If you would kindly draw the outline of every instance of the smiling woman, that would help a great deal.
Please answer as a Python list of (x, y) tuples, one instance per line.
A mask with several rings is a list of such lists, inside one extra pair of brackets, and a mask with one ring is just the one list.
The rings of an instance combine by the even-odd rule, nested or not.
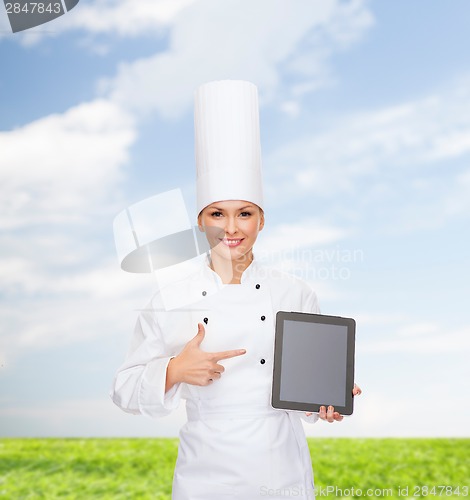
[(223, 283), (240, 283), (242, 274), (251, 263), (253, 259), (253, 247), (259, 232), (264, 226), (264, 211), (256, 205), (245, 201), (237, 200), (229, 200), (212, 204), (202, 210), (198, 217), (198, 225), (200, 230), (205, 232), (211, 249), (211, 267), (222, 279)]
[(269, 404), (272, 379), (275, 317), (279, 310), (319, 313), (316, 295), (306, 283), (296, 278), (264, 267), (254, 259), (253, 247), (264, 224), (257, 92), (254, 84), (237, 81), (221, 81), (203, 85), (196, 93), (196, 142), (198, 226), (205, 234), (211, 248), (195, 272), (162, 288), (139, 316), (130, 354), (115, 378), (113, 399), (124, 411), (156, 417), (167, 415), (178, 406), (181, 398), (185, 399), (188, 421), (181, 431), (172, 493), (174, 500), (219, 500), (223, 498), (255, 500), (269, 492), (270, 498), (284, 498), (287, 493), (306, 500), (314, 498), (312, 466), (301, 418), (313, 422), (320, 418), (331, 422), (343, 419), (331, 406), (311, 415), (275, 409)]

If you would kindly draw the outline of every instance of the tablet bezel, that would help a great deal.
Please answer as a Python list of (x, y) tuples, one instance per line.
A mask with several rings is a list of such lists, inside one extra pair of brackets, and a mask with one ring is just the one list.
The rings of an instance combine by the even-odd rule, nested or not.
[(328, 401), (320, 401), (316, 403), (297, 401), (286, 401), (280, 399), (280, 391), (282, 368), (282, 352), (284, 329), (284, 322), (287, 320), (292, 321), (343, 326), (347, 327), (347, 359), (345, 393), (345, 400), (346, 404), (343, 406), (335, 406), (335, 410), (343, 415), (351, 415), (353, 412), (353, 397), (352, 392), (354, 384), (355, 356), (355, 336), (356, 324), (354, 319), (342, 317), (308, 313), (280, 311), (276, 314), (276, 320), (272, 390), (272, 396), (271, 401), (272, 407), (277, 409), (296, 410), (310, 412), (319, 412), (320, 407), (329, 405)]

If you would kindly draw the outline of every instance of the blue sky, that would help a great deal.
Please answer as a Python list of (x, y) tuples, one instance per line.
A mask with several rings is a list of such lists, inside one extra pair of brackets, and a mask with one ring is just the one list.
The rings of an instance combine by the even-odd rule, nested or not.
[(6, 436), (104, 436), (175, 435), (184, 418), (183, 408), (160, 421), (126, 415), (112, 405), (107, 394), (115, 371), (124, 358), (137, 313), (154, 290), (153, 278), (120, 272), (114, 248), (112, 220), (126, 206), (160, 192), (180, 187), (194, 217), (194, 175), (192, 97), (196, 86), (210, 80), (231, 78), (252, 80), (259, 88), (267, 224), (257, 244), (258, 255), (272, 265), (302, 275), (316, 288), (323, 312), (357, 318), (357, 380), (364, 390), (353, 417), (340, 424), (307, 426), (308, 434), (322, 436), (468, 436), (470, 407), (468, 395), (470, 335), (467, 295), (469, 290), (470, 140), (470, 76), (468, 19), (470, 14), (469, 2), (412, 2), (280, 0), (143, 0), (81, 1), (69, 14), (27, 32), (11, 35), (5, 11), (0, 6), (0, 311), (0, 434)]

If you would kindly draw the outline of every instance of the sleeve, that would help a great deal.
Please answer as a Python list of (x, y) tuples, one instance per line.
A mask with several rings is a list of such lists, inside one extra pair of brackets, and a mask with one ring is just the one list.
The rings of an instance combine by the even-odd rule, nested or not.
[(317, 296), (313, 289), (309, 285), (304, 291), (302, 295), (302, 312), (321, 314)]
[(141, 414), (156, 418), (167, 415), (178, 407), (181, 396), (182, 384), (176, 384), (165, 394), (166, 372), (169, 361), (176, 353), (168, 352), (161, 329), (151, 303), (139, 316), (134, 332), (130, 350), (124, 363), (117, 371), (110, 394), (113, 401), (116, 405), (126, 412), (134, 414)]
[(311, 415), (307, 416), (306, 413), (302, 412), (300, 415), (301, 419), (304, 421), (312, 424), (317, 422), (319, 419), (319, 415), (316, 413), (312, 413)]

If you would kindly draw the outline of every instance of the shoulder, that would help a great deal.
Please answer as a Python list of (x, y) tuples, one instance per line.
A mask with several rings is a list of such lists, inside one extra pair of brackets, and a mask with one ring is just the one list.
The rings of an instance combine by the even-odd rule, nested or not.
[(221, 284), (208, 272), (205, 254), (196, 258), (160, 271), (156, 272), (155, 276), (157, 283), (157, 290), (152, 298), (151, 302), (161, 310), (165, 311), (174, 310), (188, 305), (197, 303), (205, 297), (213, 294), (220, 289)]
[(257, 273), (269, 287), (274, 303), (278, 302), (282, 308), (290, 307), (297, 311), (314, 312), (319, 312), (318, 301), (317, 296), (312, 286), (307, 282), (296, 276), (280, 270), (267, 266), (261, 264), (257, 264)]
[(292, 289), (296, 289), (306, 291), (311, 291), (312, 289), (311, 285), (299, 277), (281, 270), (262, 264), (257, 263), (256, 268), (257, 266), (256, 273), (265, 281), (274, 285), (288, 287)]

